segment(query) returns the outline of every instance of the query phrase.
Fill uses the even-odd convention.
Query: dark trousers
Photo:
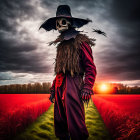
[[[54,112],[54,121],[55,133],[56,137],[63,137],[69,134],[70,134],[71,140],[86,140],[89,136],[89,134],[85,124],[85,115],[84,106],[82,101],[80,98],[80,94],[81,84],[83,79],[80,76],[72,77],[69,75],[65,77],[61,86],[57,88],[57,91],[55,95]]]

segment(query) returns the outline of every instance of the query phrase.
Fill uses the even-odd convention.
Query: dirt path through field
[[[53,114],[53,110],[54,104],[52,104],[48,110],[47,112],[46,112],[42,115],[33,123],[23,132],[17,136],[14,140],[59,140],[55,137],[54,133],[54,129]],[[89,132],[89,136],[88,140],[111,140],[111,139],[107,130],[97,110],[96,109],[95,105],[93,103],[91,99],[88,106],[88,109],[86,104],[84,105],[85,107],[86,126],[87,126]]]

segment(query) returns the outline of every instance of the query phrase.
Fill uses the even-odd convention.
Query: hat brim
[[[52,29],[57,30],[56,27],[56,19],[61,18],[59,17],[53,17],[48,19],[40,26],[39,30],[41,28],[43,28],[47,31],[54,30]],[[69,17],[62,16],[60,17],[71,19],[73,23],[73,27],[78,28],[79,28],[86,24],[90,22],[92,22],[92,20],[87,19],[83,19],[79,18]]]

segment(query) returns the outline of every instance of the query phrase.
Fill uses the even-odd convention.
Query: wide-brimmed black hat
[[[43,28],[47,31],[49,31],[53,29],[56,30],[56,19],[60,18],[61,17],[66,18],[72,21],[72,27],[79,28],[88,23],[88,22],[92,22],[92,21],[88,19],[84,19],[72,17],[71,12],[71,10],[69,6],[67,5],[59,5],[57,9],[56,16],[57,17],[53,17],[48,19],[41,25],[39,29],[42,28]]]

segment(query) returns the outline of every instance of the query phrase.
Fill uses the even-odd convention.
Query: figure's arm
[[[88,94],[89,95],[93,94],[93,88],[97,72],[96,70],[96,66],[95,66],[93,57],[92,53],[92,49],[91,48],[86,42],[82,42],[81,47],[81,58],[83,67],[85,71],[84,86],[83,84],[82,90],[83,92]],[[86,95],[85,93],[83,98],[87,98],[84,100],[89,100],[90,96],[86,96]]]
[[[53,100],[55,96],[55,89],[56,77],[55,78],[53,81],[52,85],[50,89],[50,94],[51,94],[49,98],[49,100],[53,103],[55,102]]]
[[[92,54],[92,50],[90,46],[85,42],[83,42],[81,46],[81,55],[83,63],[83,64],[85,71],[84,87],[85,88],[92,90],[93,88],[96,76],[97,73],[95,64],[94,63],[93,55]]]

